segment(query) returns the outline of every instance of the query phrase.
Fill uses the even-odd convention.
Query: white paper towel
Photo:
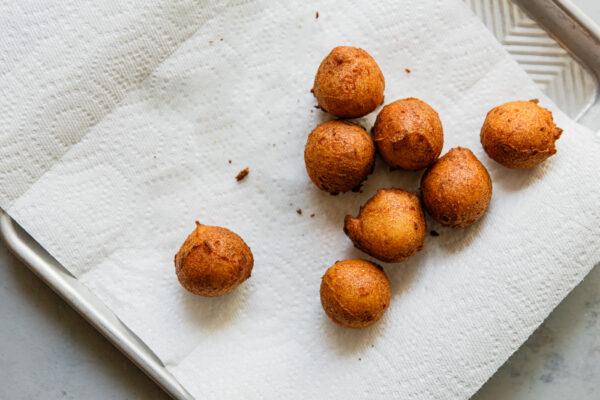
[[[369,2],[307,1],[297,4],[244,1],[213,4],[138,0],[120,6],[66,1],[58,5],[7,7],[0,15],[10,32],[3,44],[0,95],[0,205],[95,293],[162,359],[172,373],[197,398],[383,398],[431,399],[468,398],[530,334],[600,258],[598,138],[563,115],[539,91],[461,2],[425,0]],[[358,213],[358,208],[382,186],[417,190],[420,173],[390,172],[380,159],[361,192],[331,196],[313,187],[304,170],[303,149],[308,132],[329,116],[312,108],[317,103],[309,92],[319,62],[335,45],[362,46],[376,59],[386,78],[386,102],[414,95],[438,109],[445,131],[444,152],[457,145],[470,147],[490,171],[495,189],[488,213],[478,224],[453,231],[427,221],[441,236],[427,238],[424,250],[404,263],[384,265],[392,285],[392,301],[385,317],[371,328],[357,331],[336,326],[323,314],[319,299],[320,276],[338,259],[364,257],[342,233],[343,215]],[[214,299],[195,297],[180,287],[174,274],[173,255],[197,221],[227,227],[240,234],[252,248],[256,262],[251,278],[232,294]],[[534,98],[553,111],[558,125],[564,129],[556,155],[537,168],[526,171],[507,170],[487,158],[479,142],[479,130],[489,108],[507,101]],[[234,175],[247,166],[251,174],[239,184]],[[370,128],[376,112],[359,121]]]

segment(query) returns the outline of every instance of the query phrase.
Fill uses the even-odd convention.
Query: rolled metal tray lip
[[[594,129],[600,128],[600,26],[583,13],[571,0],[510,0],[541,27],[577,61],[591,76],[595,82],[595,88],[593,96],[573,119],[587,126],[593,125]]]
[[[574,20],[578,22],[582,27],[586,31],[594,38],[596,42],[600,43],[600,26],[596,23],[587,15],[570,0],[553,0],[553,2]]]
[[[168,394],[175,399],[194,399],[170,373],[155,354],[124,324],[90,291],[81,283],[65,268],[36,243],[30,243],[34,240],[28,237],[27,233],[5,212],[0,208],[0,233],[10,251],[22,261],[41,279],[114,345],[155,382]]]
[[[556,7],[562,10],[565,15],[575,23],[590,41],[594,43],[597,51],[594,55],[594,63],[589,63],[579,54],[574,52],[559,38],[555,38],[579,63],[591,72],[596,82],[596,89],[594,97],[588,105],[576,118],[576,120],[585,123],[586,117],[593,113],[594,118],[598,118],[598,109],[600,106],[600,53],[600,26],[595,22],[570,0],[552,0]],[[553,36],[551,28],[543,27]]]
[[[194,399],[166,368],[156,355],[91,292],[38,244],[5,212],[0,208],[0,233],[10,251],[28,266],[31,270],[60,296],[156,383],[169,395],[175,399]],[[565,48],[595,76],[597,82],[596,95],[591,105],[587,107],[577,119],[581,118],[593,107],[599,107],[600,86],[598,82],[600,78],[600,27],[569,0],[552,0],[545,5],[557,7],[573,21],[592,40],[598,44],[598,64],[594,66],[588,65],[576,54]],[[559,43],[564,44],[562,40],[555,37]],[[520,5],[521,1],[515,1]]]

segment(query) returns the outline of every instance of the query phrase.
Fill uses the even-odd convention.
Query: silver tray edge
[[[591,73],[596,82],[595,95],[587,105],[574,119],[583,125],[597,128],[600,116],[600,27],[580,10],[571,0],[511,0],[526,14],[532,19],[554,39],[576,60]]]
[[[25,264],[43,281],[72,307],[167,393],[174,399],[188,400],[194,399],[169,372],[155,354],[90,291],[67,270],[61,265],[27,235],[10,216],[0,209],[0,233],[10,251]]]

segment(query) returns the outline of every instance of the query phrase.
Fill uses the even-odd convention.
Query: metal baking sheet
[[[574,119],[594,130],[600,130],[600,104],[598,100],[600,69],[600,28],[584,15],[568,0],[468,0],[464,0],[546,94],[562,109]],[[192,399],[192,397],[168,371],[152,351],[107,308],[102,302],[41,247],[5,213],[0,209],[0,233],[10,250],[47,284],[172,397],[176,399]]]
[[[8,248],[40,278],[67,302],[153,380],[167,393],[175,399],[194,399],[167,370],[162,363],[146,345],[109,310],[89,289],[78,281],[72,274],[50,255],[0,208],[0,234],[4,239]]]

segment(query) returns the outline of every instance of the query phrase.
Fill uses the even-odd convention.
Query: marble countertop
[[[0,242],[0,338],[0,399],[168,399],[167,395],[19,261],[9,253],[4,244]],[[599,398],[600,366],[600,266],[597,266],[585,279],[555,310],[527,341],[474,396],[473,400],[497,400],[504,399],[531,400],[536,399],[555,400],[562,399],[595,400]],[[600,23],[600,3],[596,0],[572,0],[594,20]]]

